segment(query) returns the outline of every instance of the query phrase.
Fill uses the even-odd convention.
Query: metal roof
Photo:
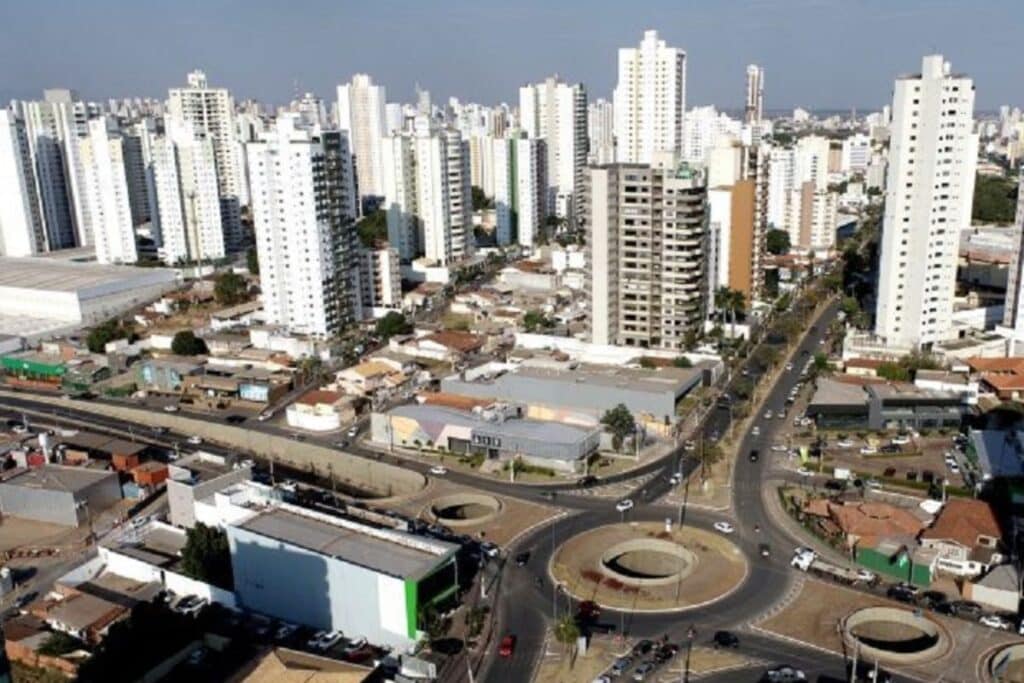
[[[98,482],[108,478],[116,479],[116,474],[109,472],[76,467],[56,465],[47,465],[40,468],[26,470],[3,481],[0,486],[13,486],[36,489],[76,493]]]
[[[173,270],[157,268],[142,268],[61,261],[49,259],[0,257],[0,288],[31,289],[81,294],[90,289],[115,287],[122,289],[131,289],[138,286],[155,282],[175,282],[176,276]]]

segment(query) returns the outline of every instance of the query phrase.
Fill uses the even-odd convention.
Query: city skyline
[[[399,3],[368,7],[309,6],[309,13],[269,5],[220,3],[210,7],[197,3],[145,7],[119,15],[117,33],[107,31],[109,16],[124,8],[121,2],[94,4],[56,8],[49,2],[4,7],[0,17],[10,31],[0,50],[8,76],[0,88],[0,100],[37,97],[43,88],[70,87],[89,100],[140,96],[164,99],[167,88],[179,85],[183,73],[198,68],[207,72],[213,85],[229,88],[238,100],[252,98],[281,105],[309,90],[329,101],[336,86],[362,71],[387,87],[392,101],[412,101],[415,84],[431,90],[435,103],[451,97],[484,103],[515,102],[518,87],[556,73],[569,82],[583,82],[592,99],[612,96],[618,47],[635,44],[645,29],[656,29],[669,44],[687,51],[688,106],[713,103],[727,110],[743,108],[745,67],[753,62],[765,68],[765,109],[877,109],[890,100],[892,78],[914,70],[922,54],[941,52],[976,80],[979,112],[1018,102],[1014,90],[1014,25],[1003,18],[1015,8],[1001,0],[979,7],[913,1],[894,9],[879,1],[850,5],[828,0],[765,3],[732,2],[710,8],[652,3],[639,7],[591,2],[584,14],[575,6],[544,7],[529,1],[509,8],[488,3],[455,2],[442,9]],[[155,45],[148,27],[166,26],[171,46]],[[985,32],[965,33],[960,28],[967,23],[986,26]],[[61,51],[40,51],[40,44],[62,45]],[[227,21],[240,31],[223,31]],[[532,35],[528,51],[522,37]]]

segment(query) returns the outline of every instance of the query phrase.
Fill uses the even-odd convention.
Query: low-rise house
[[[442,331],[411,338],[392,338],[389,344],[389,348],[411,356],[446,362],[457,362],[470,354],[478,352],[483,349],[486,342],[485,338],[468,332],[450,331]]]
[[[1002,532],[994,512],[989,504],[981,500],[954,498],[947,502],[932,525],[923,531],[920,537],[921,546],[937,552],[937,569],[960,576],[979,574],[989,567],[1002,561]]]
[[[1016,614],[1019,609],[1021,596],[1019,572],[1012,564],[1002,564],[992,568],[981,577],[965,583],[964,590],[964,598],[1000,611]]]
[[[210,314],[210,326],[215,332],[241,325],[245,326],[250,324],[257,318],[262,306],[258,300],[252,301],[221,309]]]
[[[49,626],[57,631],[63,632],[87,643],[96,644],[101,641],[112,624],[128,615],[128,608],[90,594],[76,591],[72,589],[63,588],[52,594],[53,598],[49,597],[41,603],[39,609],[43,611],[42,617]]]
[[[214,356],[224,356],[233,355],[241,352],[250,345],[249,336],[227,332],[217,332],[203,335],[203,341],[204,341],[210,354]]]
[[[320,347],[315,339],[305,336],[291,334],[279,328],[264,326],[255,326],[250,329],[249,333],[251,345],[258,349],[263,349],[283,353],[294,360],[307,357],[321,357],[324,352]]]
[[[915,375],[914,382],[915,386],[927,390],[959,394],[966,405],[976,405],[978,400],[979,383],[970,379],[963,373],[945,371],[941,370],[918,370]]]
[[[356,416],[354,397],[340,392],[317,389],[306,393],[286,408],[286,419],[289,426],[316,432],[325,432],[338,430],[345,424],[353,422]]]
[[[1020,400],[1024,395],[1024,357],[991,358],[987,357],[972,357],[965,360],[973,376],[977,379],[980,393],[993,394],[1001,400]]]
[[[852,358],[845,361],[845,373],[856,376],[877,377],[878,368],[883,365],[886,361],[872,358]]]
[[[338,385],[347,393],[359,396],[375,396],[379,394],[389,395],[408,383],[409,379],[402,371],[401,364],[383,359],[371,359],[345,369],[337,373],[336,378]]]
[[[150,358],[142,360],[135,364],[134,372],[138,389],[146,391],[160,393],[181,393],[187,378],[196,375],[201,371],[203,364],[191,358],[179,357],[164,357],[162,358]]]

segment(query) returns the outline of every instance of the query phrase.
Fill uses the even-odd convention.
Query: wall
[[[141,582],[155,582],[180,595],[196,595],[234,610],[238,606],[235,594],[229,591],[147,563],[120,553],[115,549],[99,546],[98,551],[106,566],[106,571]]]
[[[311,431],[322,432],[337,430],[341,428],[341,415],[336,412],[317,414],[298,408],[293,404],[286,409],[286,419],[289,426]]]
[[[4,515],[52,523],[65,526],[76,527],[80,523],[72,493],[67,492],[28,488],[11,484],[0,484],[0,510]]]
[[[1020,597],[1012,591],[990,588],[981,584],[966,583],[964,587],[964,598],[986,605],[1005,612],[1016,614],[1019,607]]]

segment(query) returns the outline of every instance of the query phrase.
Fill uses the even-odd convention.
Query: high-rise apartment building
[[[707,217],[707,190],[702,170],[677,161],[674,154],[659,153],[652,164],[617,164],[588,168],[585,212],[590,341],[597,343],[668,349],[684,349],[688,335],[699,329],[704,317],[705,285],[704,261]]]
[[[829,189],[828,179],[831,150],[829,140],[820,136],[811,135],[799,139],[794,147],[785,149],[773,148],[769,156],[770,170],[768,196],[768,220],[774,228],[788,232],[793,248],[824,250],[830,249],[835,244],[836,217],[838,196]]]
[[[212,141],[216,160],[218,187],[225,238],[229,249],[238,249],[242,240],[240,217],[241,206],[249,203],[249,195],[243,166],[244,154],[236,130],[233,98],[227,88],[211,88],[203,71],[193,71],[187,75],[188,87],[169,90],[168,119],[190,124],[197,134],[209,137]]]
[[[763,119],[763,106],[764,72],[763,68],[755,64],[749,64],[746,69],[746,76],[745,123],[752,124],[759,122]]]
[[[872,153],[871,140],[870,136],[860,133],[856,133],[843,140],[841,155],[841,170],[851,172],[864,173],[871,162]]]
[[[659,39],[656,31],[648,30],[637,48],[620,48],[618,55],[618,79],[613,98],[617,162],[650,164],[656,151],[677,151],[680,147],[682,123],[685,110],[686,54],[684,50],[667,46],[664,40]]]
[[[0,109],[0,198],[0,255],[17,257],[33,255],[47,250],[47,239],[33,169],[30,148],[23,121],[11,111]]]
[[[124,155],[126,179],[129,193],[129,201],[133,225],[139,226],[151,221],[149,190],[147,180],[147,162],[144,156],[144,144],[142,139],[144,135],[148,134],[147,121],[143,120],[121,128],[121,135]]]
[[[875,335],[894,345],[929,348],[933,343],[946,339],[951,331],[960,228],[970,224],[979,136],[973,132],[974,87],[971,78],[953,73],[940,54],[923,57],[921,73],[897,78],[895,82],[880,259]]]
[[[358,241],[354,225],[356,215],[351,156],[346,133],[339,131],[322,131],[303,129],[298,114],[282,114],[260,141],[248,144],[249,168],[264,312],[269,322],[285,326],[295,332],[323,336],[335,334],[361,316]]]
[[[583,170],[587,162],[588,135],[587,122],[587,94],[582,84],[566,84],[554,76],[540,83],[521,86],[519,93],[520,128],[530,137],[544,139],[547,149],[548,213],[571,220],[580,203],[575,198],[576,188],[582,184]]]
[[[138,259],[135,230],[132,219],[125,167],[123,139],[117,129],[116,121],[107,117],[99,117],[88,121],[88,135],[80,140],[79,147],[83,183],[81,192],[92,233],[97,261],[101,263],[135,263]]]
[[[381,141],[387,131],[385,115],[386,91],[384,86],[374,84],[371,76],[364,74],[355,74],[349,83],[337,87],[337,103],[339,128],[347,132],[352,146],[358,191],[361,197],[379,197],[384,195],[381,164]]]
[[[152,221],[161,259],[168,264],[183,262],[199,262],[223,258],[227,254],[221,218],[216,169],[216,157],[211,139],[196,134],[192,126],[186,123],[171,121],[165,134],[150,138],[151,172],[155,211]]]
[[[733,118],[711,106],[696,107],[685,113],[683,124],[680,150],[682,159],[694,164],[704,164],[708,162],[711,150],[720,144],[725,144],[726,139],[740,140],[743,127],[740,121]]]
[[[532,248],[544,232],[547,213],[546,195],[548,186],[545,177],[547,171],[546,154],[546,141],[542,139],[515,136],[507,138],[491,138],[493,143],[494,185],[494,199],[496,218],[496,239],[499,246],[515,243]]]
[[[400,309],[402,302],[402,297],[399,256],[396,250],[386,245],[370,249],[363,249],[360,253],[361,274],[360,279],[362,309],[367,317],[374,313],[373,309]]]
[[[612,103],[602,98],[600,98],[588,105],[587,125],[588,129],[588,163],[596,166],[615,162],[615,146],[614,109]]]
[[[1019,237],[1015,248],[1011,254],[1011,259],[1009,264],[1007,290],[1005,302],[1003,325],[1011,330],[1015,339],[1024,340],[1024,169],[1022,169],[1018,185],[1018,195],[1015,222]]]
[[[416,131],[384,137],[382,144],[382,175],[390,245],[396,249],[403,260],[410,260],[422,255],[434,263],[446,265],[465,259],[473,253],[474,246],[470,176],[469,146],[455,129],[438,129],[424,117],[417,117]]]

